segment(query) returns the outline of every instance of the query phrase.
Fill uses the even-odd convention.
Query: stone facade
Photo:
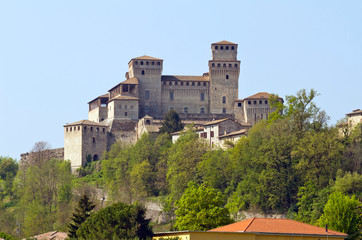
[[[104,151],[109,149],[111,145],[117,141],[122,141],[126,143],[134,143],[143,133],[157,134],[164,115],[172,109],[179,113],[181,119],[186,123],[193,123],[197,126],[202,126],[208,122],[220,119],[229,119],[217,127],[219,132],[217,136],[228,134],[242,129],[246,129],[263,119],[267,118],[269,113],[273,111],[270,107],[268,101],[270,94],[262,92],[245,99],[238,99],[238,92],[240,68],[241,63],[237,58],[237,44],[226,41],[211,44],[212,57],[208,63],[209,71],[199,76],[162,75],[164,61],[161,59],[148,56],[143,56],[131,59],[128,64],[129,69],[125,75],[126,79],[110,89],[108,93],[89,101],[89,107],[88,120],[65,125],[64,158],[70,160],[74,170],[86,163],[88,154],[95,160],[99,159]],[[219,144],[219,138],[214,141],[215,145]],[[224,129],[223,125],[229,123],[228,127]],[[207,132],[209,124],[205,128]]]
[[[21,154],[20,162],[22,167],[25,166],[36,164],[40,162],[45,161],[52,159],[64,159],[64,148],[59,148],[55,149],[48,149],[36,152],[29,152]]]

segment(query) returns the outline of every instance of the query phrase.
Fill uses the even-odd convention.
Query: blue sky
[[[303,88],[317,90],[320,94],[315,101],[331,117],[330,124],[334,124],[354,109],[362,107],[362,1],[285,0],[213,1],[111,1],[72,1],[68,0],[38,1],[10,1],[0,0],[0,96],[2,100],[0,124],[1,131],[0,144],[0,156],[8,156],[19,159],[20,153],[29,151],[37,141],[48,141],[53,148],[63,147],[63,125],[87,118],[88,101],[107,92],[110,88],[123,80],[130,59],[144,54],[164,59],[164,74],[187,75],[201,75],[208,70],[208,61],[211,57],[210,43],[226,40],[239,44],[237,57],[242,61],[239,82],[239,98],[244,98],[261,91],[276,93],[283,97],[293,94]]]

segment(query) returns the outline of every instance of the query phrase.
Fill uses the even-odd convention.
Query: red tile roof
[[[31,237],[38,240],[63,240],[67,239],[68,235],[67,233],[63,232],[62,232],[55,231],[46,233],[38,235]]]
[[[138,85],[139,83],[137,78],[130,78],[122,82],[120,83],[122,84],[129,84]]]
[[[208,231],[221,232],[247,232],[270,233],[297,234],[320,235],[325,235],[327,234],[324,228],[319,227],[303,223],[288,219],[261,218],[253,218],[238,222],[221,227],[210,230]],[[347,236],[346,234],[332,230],[328,230],[328,235]]]
[[[345,115],[349,116],[355,115],[362,114],[362,110],[358,109],[353,110],[351,113],[349,113]]]
[[[134,58],[131,59],[149,60],[158,60],[162,61],[162,59],[156,58],[149,56],[145,55],[143,56],[138,57]]]
[[[213,43],[214,44],[230,44],[235,45],[237,44],[224,40],[219,42]]]
[[[253,95],[246,98],[244,99],[267,99],[272,95],[266,92],[260,92],[258,93]]]

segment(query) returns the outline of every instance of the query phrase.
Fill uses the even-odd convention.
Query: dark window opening
[[[226,64],[224,62],[223,67],[226,67]]]
[[[145,75],[145,71],[143,69],[142,71],[142,75]]]
[[[170,100],[174,100],[174,92],[169,92],[169,98]]]
[[[269,101],[265,100],[265,104],[268,104],[268,102]]]
[[[257,101],[254,101],[254,105],[258,104],[257,103]]]
[[[97,154],[96,153],[93,157],[93,161],[97,161],[99,159]]]
[[[96,131],[99,132],[99,128],[97,126]]]
[[[214,131],[211,131],[210,133],[210,137],[214,137]]]
[[[218,62],[217,67],[221,67],[221,64],[219,63]]]
[[[180,85],[183,86],[183,82],[181,82]]]
[[[229,50],[229,48],[230,47],[226,46],[226,50]]]
[[[141,61],[140,64],[143,65],[143,61]]]
[[[223,108],[222,111],[223,114],[226,114],[226,108]]]
[[[178,82],[175,82],[175,86],[179,85],[178,84]]]
[[[215,50],[218,50],[218,46],[215,46]]]
[[[215,65],[216,64],[212,63],[212,67],[215,67]]]
[[[239,66],[236,64],[233,66],[236,68]]]
[[[192,82],[192,86],[195,86],[195,82]]]
[[[129,106],[125,105],[125,109],[127,109],[127,107]]]
[[[135,65],[138,65],[138,61],[135,61]]]
[[[68,132],[68,128],[66,128],[67,133]]]
[[[251,105],[251,101],[248,101],[248,104]]]
[[[76,127],[74,127],[74,131],[76,131]]]
[[[78,130],[80,130],[80,126],[78,126]]]
[[[146,61],[146,65],[149,65],[149,63],[150,62]]]
[[[261,101],[260,99],[259,104],[262,104],[262,100]]]
[[[156,63],[152,62],[152,66],[153,65]]]
[[[169,82],[169,85],[172,86],[172,82]]]
[[[88,130],[87,129],[86,125],[85,127],[84,125],[84,131]]]
[[[205,99],[205,93],[201,92],[203,93],[200,93],[200,101],[204,101]]]
[[[229,75],[226,75],[226,79],[229,79]]]
[[[150,125],[150,120],[146,120],[145,124],[148,125]]]
[[[128,92],[128,88],[129,90],[128,86],[129,85],[122,85],[122,92]]]
[[[93,131],[93,127],[92,126],[90,130]]]
[[[160,65],[160,62],[157,62],[157,65]]]
[[[234,50],[234,46],[232,46],[231,49]]]
[[[126,112],[123,114],[126,116],[129,114]]]
[[[200,110],[201,115],[202,114],[205,114],[205,108],[202,107]]]
[[[232,66],[232,64],[229,64],[230,69]]]
[[[198,82],[198,86],[202,85],[200,84],[202,83]]]
[[[223,50],[223,46],[220,46],[220,50]]]
[[[186,82],[186,86],[189,86],[189,82]]]
[[[238,107],[241,107],[242,105],[240,101],[238,104]]]
[[[187,115],[188,111],[188,107],[184,107],[184,113],[186,113]]]
[[[104,134],[105,131],[105,128],[102,129]]]
[[[222,98],[222,103],[225,104],[226,102],[226,97],[224,95]]]
[[[92,142],[95,143],[96,142],[95,137],[93,137]]]
[[[203,86],[206,86],[206,82],[205,83],[204,81]]]

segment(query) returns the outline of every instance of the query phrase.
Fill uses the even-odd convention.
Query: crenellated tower
[[[210,113],[215,114],[234,114],[234,103],[238,98],[238,83],[240,68],[240,62],[237,58],[237,49],[238,45],[227,41],[222,41],[220,42],[214,43],[211,45],[212,53],[212,60],[209,61],[209,66],[210,88],[209,87],[210,97],[209,103],[210,109]]]
[[[148,56],[144,56],[140,57],[134,58],[129,62],[129,69],[128,78],[137,78],[138,80],[139,113],[139,117],[141,118],[146,115],[154,116],[159,116],[161,113],[161,78],[163,67],[163,61],[164,60]]]

